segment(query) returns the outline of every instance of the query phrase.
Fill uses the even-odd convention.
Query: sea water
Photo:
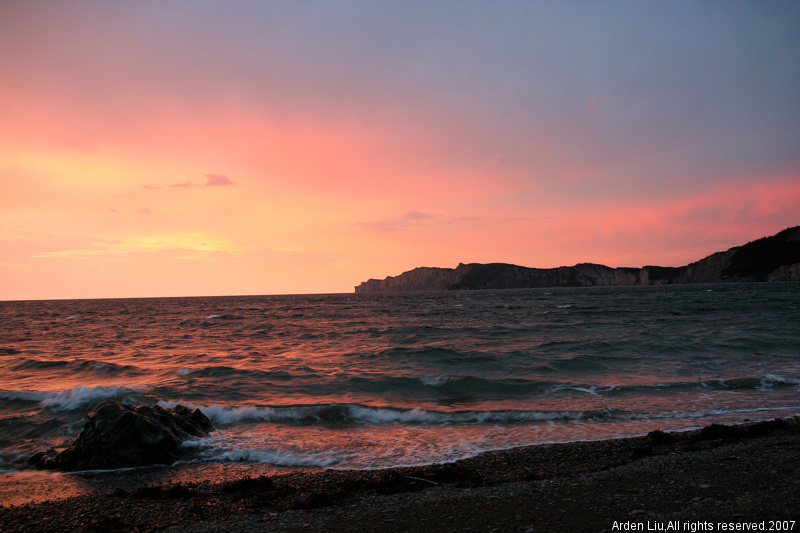
[[[185,405],[202,409],[217,429],[207,437],[186,442],[187,461],[221,463],[233,461],[287,468],[321,467],[367,469],[450,461],[490,450],[524,445],[640,435],[655,429],[670,430],[800,415],[800,283],[734,284],[366,294],[0,302],[0,471],[13,476],[21,460],[37,451],[65,445],[79,434],[90,408],[107,397],[134,404]]]

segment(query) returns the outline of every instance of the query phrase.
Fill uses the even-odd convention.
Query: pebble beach
[[[173,532],[252,531],[617,531],[629,530],[708,531],[756,529],[798,531],[800,514],[800,419],[793,418],[731,426],[713,424],[700,430],[672,433],[655,431],[641,437],[533,446],[490,452],[454,463],[378,470],[317,470],[269,476],[234,465],[206,479],[195,478],[188,467],[164,481],[145,468],[124,472],[89,493],[0,507],[0,531],[169,531]]]

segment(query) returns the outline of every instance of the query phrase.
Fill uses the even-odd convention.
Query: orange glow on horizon
[[[563,41],[560,10],[583,12],[590,6],[539,5],[537,18],[518,5],[502,5],[503,16],[487,18],[484,5],[395,5],[410,18],[389,17],[381,4],[362,3],[350,22],[332,5],[317,6],[324,18],[305,5],[212,5],[177,13],[134,5],[109,5],[90,1],[69,8],[37,2],[6,6],[0,21],[0,60],[5,66],[0,86],[0,299],[349,292],[363,280],[398,274],[419,266],[455,267],[459,262],[507,262],[541,269],[592,261],[612,266],[681,265],[800,223],[800,175],[796,102],[793,54],[771,54],[797,35],[791,5],[782,16],[747,6],[764,17],[764,29],[693,6],[650,6],[637,16],[608,5],[621,26],[599,30],[574,18],[586,42]],[[774,62],[755,62],[738,54],[749,46]],[[663,48],[640,38],[658,30]],[[704,32],[686,34],[685,25],[700,24]],[[452,19],[468,25],[467,31],[450,25]],[[736,34],[742,42],[727,43],[724,36]],[[736,72],[736,90],[726,88]]]

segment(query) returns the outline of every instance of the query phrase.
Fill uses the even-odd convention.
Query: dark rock
[[[168,409],[158,406],[135,406],[122,404],[114,400],[105,400],[93,408],[88,415],[88,420],[79,436],[69,447],[62,451],[51,450],[33,455],[27,462],[41,469],[51,469],[68,471],[121,468],[173,463],[180,457],[180,443],[187,438],[205,436],[213,427],[207,417],[198,409],[192,410],[181,405]]]
[[[700,438],[706,440],[712,440],[737,437],[738,433],[737,429],[734,427],[721,424],[712,424],[703,428],[700,433]]]
[[[650,444],[662,444],[670,442],[674,440],[673,436],[669,434],[659,430],[655,430],[647,434],[645,438],[646,442]]]
[[[720,424],[712,424],[703,428],[700,433],[700,439],[710,440],[730,438],[752,438],[763,437],[786,428],[788,425],[782,418],[769,421],[764,421],[745,425],[735,426],[728,426]]]
[[[741,427],[742,436],[747,437],[763,437],[775,432],[785,429],[788,425],[787,422],[782,419],[776,419],[772,420],[759,422],[751,425]]]

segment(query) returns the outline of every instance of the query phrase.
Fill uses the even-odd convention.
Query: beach
[[[716,531],[740,528],[793,531],[800,529],[800,490],[800,419],[791,418],[732,426],[713,425],[694,431],[667,433],[656,431],[640,437],[534,446],[489,452],[453,463],[377,470],[315,470],[270,476],[258,475],[258,468],[231,468],[228,475],[211,479],[171,478],[169,482],[155,483],[139,470],[120,474],[93,493],[41,502],[0,508],[0,531],[174,531],[181,532],[252,531],[591,531],[639,530]]]

